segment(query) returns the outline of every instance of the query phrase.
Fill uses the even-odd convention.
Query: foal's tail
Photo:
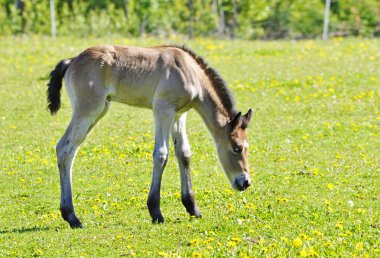
[[[58,63],[53,71],[51,71],[50,76],[50,80],[48,84],[47,96],[48,106],[49,109],[52,115],[53,115],[59,110],[60,106],[60,91],[62,87],[62,80],[64,76],[66,71],[70,65],[72,60],[72,57],[71,59],[63,60]]]

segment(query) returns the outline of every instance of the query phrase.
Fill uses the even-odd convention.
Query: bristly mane
[[[231,91],[227,85],[226,81],[222,78],[220,74],[204,60],[204,58],[198,55],[192,50],[185,46],[179,46],[173,45],[172,47],[178,48],[184,51],[190,55],[204,71],[206,75],[209,79],[219,98],[221,99],[222,103],[231,116],[234,116],[237,112],[235,109],[235,103]]]

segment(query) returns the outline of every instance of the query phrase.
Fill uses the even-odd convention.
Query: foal
[[[214,140],[220,162],[232,186],[239,191],[245,190],[251,183],[247,158],[248,145],[246,129],[251,119],[251,109],[244,115],[236,111],[233,99],[229,89],[222,77],[201,58],[188,48],[175,46],[162,46],[150,48],[111,46],[98,46],[89,48],[74,58],[60,61],[51,73],[47,93],[48,104],[51,114],[55,114],[60,108],[60,94],[63,76],[73,111],[72,118],[63,136],[56,146],[58,168],[60,173],[61,193],[60,209],[62,217],[74,228],[83,226],[75,214],[72,198],[72,164],[79,146],[98,121],[107,113],[111,100],[135,106],[153,109],[154,114],[155,134],[155,143],[153,155],[153,175],[147,205],[153,222],[165,222],[160,210],[160,190],[162,174],[168,158],[169,138],[171,134],[180,171],[182,202],[189,214],[199,218],[201,214],[195,202],[190,175],[190,149],[186,133],[186,111],[193,108],[201,115]]]

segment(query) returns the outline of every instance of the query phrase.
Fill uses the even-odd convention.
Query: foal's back
[[[70,97],[73,103],[78,102],[80,98],[84,99],[95,96],[136,106],[152,108],[156,100],[164,99],[168,102],[176,105],[178,109],[184,108],[195,99],[201,95],[202,91],[202,81],[204,74],[202,70],[191,56],[180,48],[169,46],[165,46],[150,48],[129,47],[115,46],[98,46],[89,48],[73,59],[71,64],[66,74],[65,79]]]

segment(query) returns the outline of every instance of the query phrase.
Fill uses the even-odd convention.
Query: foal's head
[[[246,129],[251,119],[252,110],[250,109],[244,116],[240,112],[235,115],[226,126],[225,131],[226,137],[223,137],[218,145],[218,154],[223,168],[232,186],[237,190],[242,191],[249,187],[251,183],[247,157],[248,153],[248,141]]]

